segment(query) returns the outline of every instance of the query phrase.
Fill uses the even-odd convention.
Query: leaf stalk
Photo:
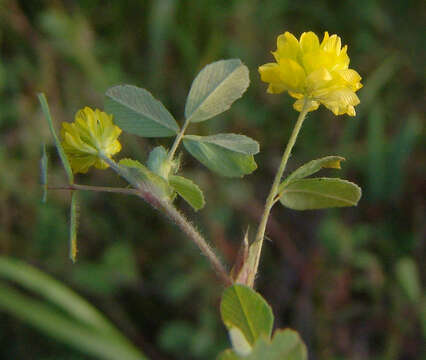
[[[172,147],[169,152],[168,157],[169,161],[172,161],[176,151],[181,142],[185,132],[190,122],[190,118],[187,118],[185,121],[183,126],[179,133],[176,137],[172,146]]]

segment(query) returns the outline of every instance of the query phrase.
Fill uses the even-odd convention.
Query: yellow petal
[[[308,112],[316,110],[319,106],[321,104],[317,101],[313,100],[308,100],[307,106],[307,110]],[[303,108],[305,101],[305,99],[303,98],[298,100],[293,104],[293,108],[298,111],[301,112]]]
[[[305,32],[301,35],[300,40],[300,47],[303,53],[309,53],[307,52],[317,51],[319,48],[319,40],[316,34],[310,31],[311,32]]]
[[[99,116],[100,121],[100,125],[102,128],[101,138],[101,142],[103,147],[108,146],[108,144],[113,142],[118,138],[122,131],[120,128],[113,124],[112,119],[112,117],[105,113],[101,113]]]
[[[297,60],[298,55],[300,51],[299,43],[296,37],[292,33],[286,32],[278,36],[277,41],[277,50],[273,54],[277,62],[283,58],[288,58],[293,60]]]
[[[88,169],[95,164],[96,160],[96,158],[92,156],[87,156],[85,157],[71,157],[69,158],[71,167],[74,173],[87,173]]]
[[[290,91],[298,93],[304,92],[304,87],[306,75],[304,69],[295,61],[287,58],[285,59],[281,59],[279,63],[280,73],[281,78],[280,79],[282,84],[284,84]]]
[[[258,68],[261,78],[261,80],[270,84],[268,87],[267,92],[273,94],[277,94],[281,93],[287,89],[285,85],[281,81],[281,71],[279,65],[275,63],[268,63],[263,65]]]
[[[362,86],[363,85],[359,82],[361,81],[361,77],[355,70],[351,69],[344,69],[336,71],[336,72],[348,87],[349,87],[354,91],[355,91],[359,90]]]
[[[320,46],[322,49],[326,43],[327,43],[329,38],[329,34],[328,31],[325,31],[323,39]]]
[[[286,86],[282,84],[270,84],[267,89],[267,93],[274,94],[279,94],[285,91],[286,91]]]
[[[326,67],[324,63],[322,62],[318,62],[319,58],[319,52],[310,52],[312,53],[303,54],[302,57],[302,63],[307,75],[308,75],[318,69]]]
[[[306,86],[308,90],[309,91],[313,91],[319,88],[327,86],[328,84],[333,78],[331,74],[326,68],[322,67],[318,69],[309,74],[306,79]]]
[[[346,113],[351,116],[355,116],[355,111],[354,106],[358,105],[360,101],[355,93],[349,89],[343,88],[332,92],[318,100],[323,104],[329,109],[336,115],[341,115]]]
[[[323,39],[322,48],[323,50],[329,52],[336,54],[334,55],[339,55],[341,50],[341,41],[340,37],[336,35],[333,35],[330,37],[325,41]]]
[[[259,66],[258,70],[260,74],[262,82],[263,81],[269,83],[276,83],[280,82],[280,68],[278,64],[276,63],[269,63]]]
[[[95,163],[94,162],[94,166],[95,168],[103,170],[108,168],[109,166],[106,162],[100,159],[97,159]]]
[[[348,105],[346,112],[349,116],[355,116],[356,114],[356,112],[354,106]]]
[[[289,91],[289,95],[293,97],[293,98],[300,99],[304,97],[303,93],[300,93]]]
[[[347,69],[349,65],[350,61],[349,57],[347,54],[347,46],[345,45],[338,56],[337,57],[335,61],[336,63],[334,67],[336,69]]]
[[[105,150],[106,153],[112,156],[120,151],[121,151],[121,145],[119,141],[117,140],[113,141],[115,142],[110,143],[106,149]]]
[[[96,143],[97,143],[101,142],[99,141],[101,134],[99,123],[98,115],[100,110],[94,111],[86,106],[84,110],[86,112],[87,122],[87,126],[91,134],[93,139],[92,141]]]
[[[67,147],[74,148],[74,150],[76,150],[86,154],[97,154],[97,150],[88,144],[81,141],[82,140],[78,137],[74,136],[70,133],[65,133],[64,144],[65,142],[65,148]]]

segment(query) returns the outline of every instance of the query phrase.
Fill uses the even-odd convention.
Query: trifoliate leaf
[[[129,85],[119,85],[108,89],[106,93],[105,107],[106,111],[114,116],[114,123],[127,132],[144,137],[167,137],[176,135],[179,131],[179,127],[176,121],[162,103],[154,98],[151,93],[144,89]]]

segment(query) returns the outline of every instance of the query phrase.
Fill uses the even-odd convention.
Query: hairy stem
[[[206,256],[214,270],[217,275],[226,286],[230,286],[233,282],[218,257],[210,246],[200,233],[196,229],[170,202],[164,202],[163,207],[167,216],[198,246],[202,253]]]
[[[255,254],[254,261],[251,265],[250,274],[248,281],[248,286],[253,286],[255,277],[257,273],[261,254],[261,252],[267,224],[270,213],[273,206],[277,200],[278,189],[290,155],[307,113],[307,101],[305,101],[303,108],[299,115],[282,157],[280,165],[276,174],[269,194],[266,200],[264,209],[258,229],[255,240],[252,245],[250,251],[251,253]]]
[[[188,220],[170,203],[170,201],[159,196],[153,191],[132,176],[116,163],[115,161],[100,153],[99,156],[115,171],[132,185],[135,187],[136,194],[150,205],[164,214],[177,225],[186,236],[195,243],[208,260],[217,275],[223,283],[227,286],[233,283],[221,261],[204,238]]]

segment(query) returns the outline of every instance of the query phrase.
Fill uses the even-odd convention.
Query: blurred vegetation
[[[68,192],[49,192],[47,204],[42,204],[38,175],[41,144],[47,141],[50,158],[49,182],[59,186],[66,181],[35,94],[40,91],[46,92],[56,123],[72,120],[76,111],[86,105],[102,107],[104,90],[115,84],[128,83],[147,88],[180,118],[192,78],[205,64],[223,58],[241,58],[251,70],[251,85],[246,95],[218,119],[193,125],[201,135],[221,130],[246,133],[260,142],[262,151],[256,158],[260,169],[242,180],[214,177],[188,156],[184,157],[188,173],[204,189],[207,207],[196,215],[182,202],[178,202],[231,265],[248,224],[254,230],[281,153],[297,114],[292,110],[290,97],[267,95],[257,73],[257,65],[271,61],[277,35],[287,30],[297,34],[307,30],[336,33],[348,44],[352,67],[362,75],[365,87],[360,90],[361,104],[356,118],[336,117],[324,109],[311,114],[305,125],[289,165],[290,170],[313,158],[337,154],[348,158],[344,166],[345,177],[360,184],[364,191],[359,207],[339,210],[296,212],[277,207],[271,219],[257,288],[272,305],[278,327],[290,326],[300,331],[309,348],[311,359],[328,360],[354,359],[394,360],[421,359],[426,335],[425,260],[425,221],[424,82],[425,40],[423,29],[425,4],[417,0],[302,1],[272,0],[199,1],[179,0],[133,1],[67,0],[0,0],[0,253],[27,261],[67,284],[106,314],[124,333],[152,359],[211,359],[229,344],[225,329],[220,323],[218,304],[222,290],[198,250],[165,220],[138,199],[110,194],[83,193],[81,197],[78,263],[73,265],[68,258],[68,213],[70,198]],[[0,359],[90,359],[86,355],[43,335],[12,316],[0,313]],[[123,154],[142,159],[158,143],[170,147],[168,140],[146,140],[123,134]],[[81,183],[120,186],[124,183],[109,171],[94,170],[77,180]]]

